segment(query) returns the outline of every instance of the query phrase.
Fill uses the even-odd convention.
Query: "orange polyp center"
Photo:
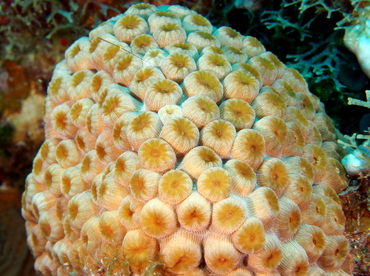
[[[48,188],[50,188],[50,186],[52,182],[52,174],[50,172],[46,172],[44,176],[45,180],[45,183]]]
[[[174,46],[183,50],[187,50],[190,49],[190,45],[189,44],[181,43],[176,43],[178,44],[174,44]]]
[[[70,218],[72,221],[75,220],[78,214],[78,212],[79,208],[77,204],[71,204],[69,208],[69,214]]]
[[[83,242],[86,244],[87,243],[89,239],[88,240],[88,235],[84,234],[82,234],[82,238],[81,236]]]
[[[121,21],[121,26],[124,28],[129,29],[133,29],[138,27],[140,23],[140,21],[136,16],[132,16],[128,15]]]
[[[205,87],[207,88],[211,88],[210,87],[209,83],[204,80],[199,80],[199,84],[200,84]]]
[[[160,93],[168,94],[173,93],[176,89],[175,85],[172,83],[168,81],[160,81],[156,83],[155,86],[156,91],[158,91]]]
[[[195,210],[189,215],[193,218],[194,218],[198,217],[197,210]]]
[[[156,51],[152,51],[149,53],[150,57],[154,58],[158,56],[160,53],[160,51],[158,50],[154,50]]]
[[[150,155],[155,158],[158,158],[161,154],[159,149],[152,149]]]
[[[243,113],[242,110],[237,110],[239,109],[235,110],[234,111],[235,116],[240,117],[244,114]]]
[[[67,115],[63,113],[59,113],[56,117],[56,122],[57,128],[61,129],[65,129],[67,125]]]
[[[212,57],[211,63],[215,66],[219,66],[221,67],[225,65],[225,61],[217,56],[213,56],[215,57]]]
[[[144,35],[140,37],[136,40],[135,41],[136,46],[141,47],[139,48],[144,48],[150,44],[152,40],[148,36]]]
[[[114,236],[114,232],[111,227],[110,227],[106,225],[101,226],[103,225],[99,226],[101,227],[101,232],[105,234],[104,235],[110,238],[114,238],[115,234]]]
[[[212,52],[216,54],[225,54],[225,52],[220,48],[216,46],[212,46],[214,47],[211,47]]]
[[[104,56],[106,60],[110,60],[114,58],[119,51],[120,49],[119,47],[115,46],[111,45],[113,46],[110,46],[108,50],[105,54]]]
[[[73,79],[73,81],[72,86],[76,87],[84,80],[85,76],[86,75],[82,72],[76,74],[72,77]]]
[[[201,31],[198,31],[197,34],[204,39],[210,40],[214,40],[214,36],[212,34],[205,32]]]
[[[180,182],[177,180],[173,180],[171,183],[171,187],[173,188],[177,188],[179,186]]]
[[[63,181],[64,186],[67,193],[70,191],[71,185],[71,180],[68,178],[64,178]]]
[[[147,120],[146,122],[144,118],[142,121],[141,119],[137,125],[136,130],[141,130],[146,127],[147,127],[148,123]]]
[[[71,55],[72,59],[73,58],[81,51],[81,48],[78,46],[80,45],[76,45],[76,46],[72,48]]]
[[[260,41],[255,40],[257,39],[253,39],[248,42],[250,42],[250,46],[255,47],[260,47],[261,46],[259,42]]]
[[[102,84],[102,79],[99,75],[99,77],[94,77],[92,83],[92,87],[94,91],[98,91],[100,88]]]
[[[50,236],[51,232],[51,225],[47,222],[45,223],[44,223],[41,225],[43,233],[48,237]]]
[[[247,170],[246,170],[242,168],[238,168],[239,173],[245,177],[249,175],[248,174]]]
[[[117,71],[123,71],[129,67],[131,63],[133,58],[132,55],[129,55],[125,56],[125,57],[121,59],[119,63],[117,63],[116,68]]]
[[[32,237],[31,235],[32,243],[37,246],[39,244],[39,240],[37,239],[36,235],[32,233],[32,235],[31,233]]]
[[[60,159],[66,159],[68,156],[69,155],[68,152],[67,148],[63,146],[59,146],[58,149],[57,154]]]
[[[60,77],[56,79],[51,85],[49,92],[49,94],[53,95],[56,94],[61,87],[61,83],[62,79]]]
[[[250,147],[250,150],[253,154],[256,150],[256,147],[257,146],[253,145]]]
[[[76,142],[79,148],[83,150],[84,148],[85,150],[85,145],[86,147],[85,143],[81,137],[76,137]]]
[[[135,4],[135,8],[140,9],[138,10],[143,10],[151,8],[151,4],[144,3],[140,3],[136,5]]]
[[[245,81],[240,81],[240,84],[243,85],[247,85],[249,84]]]
[[[126,166],[125,162],[121,162],[118,164],[120,165],[115,168],[119,170],[119,172],[124,172],[126,170]]]
[[[185,67],[185,62],[178,60],[174,62],[176,63],[174,65],[177,67],[181,68]]]
[[[104,158],[107,154],[105,150],[104,146],[100,145],[97,145],[96,148],[96,152],[98,156],[100,159],[104,159]]]
[[[132,218],[135,212],[130,209],[129,207],[127,210],[127,215]]]
[[[176,18],[176,15],[171,12],[161,11],[157,12],[156,11],[156,15],[163,17]]]
[[[276,211],[278,212],[279,210],[279,204],[278,199],[275,194],[272,190],[270,190],[266,193],[266,197],[268,200],[268,202],[271,208]]]
[[[207,26],[208,24],[207,20],[201,16],[199,15],[194,15],[192,18],[192,23],[199,26]]]
[[[85,158],[83,162],[82,161],[81,172],[84,173],[90,170],[91,165],[91,161],[92,162],[90,158]]]
[[[226,218],[231,218],[234,214],[235,213],[231,210],[230,210],[225,214]]]
[[[210,163],[216,161],[216,158],[212,155],[211,154],[206,152],[207,153],[204,153],[203,157],[203,161],[207,163]]]
[[[238,54],[239,55],[243,54],[241,51],[233,47],[229,47],[228,49],[234,54]]]
[[[136,189],[141,190],[144,188],[145,184],[145,183],[142,179],[138,178],[134,178],[133,185]]]
[[[111,97],[106,103],[103,107],[104,108],[103,113],[103,114],[108,115],[114,112],[115,109],[119,106],[120,102],[118,98],[116,97]]]
[[[181,265],[180,264],[188,262],[190,260],[191,260],[189,257],[185,256],[181,256],[177,262],[175,263],[174,267],[177,266]]]
[[[157,214],[156,213],[153,217],[153,221],[152,219],[153,224],[159,227],[162,227],[163,225],[163,218]]]
[[[89,52],[90,54],[94,52],[98,46],[101,41],[99,38],[95,38],[91,43],[89,48]]]
[[[137,73],[136,77],[136,81],[138,82],[142,82],[146,80],[147,79],[152,76],[152,71],[148,69],[144,70],[146,71],[140,71],[142,72]]]
[[[229,260],[223,257],[222,256],[219,260],[220,263],[224,263],[228,261]]]
[[[181,27],[176,24],[170,23],[165,25],[164,25],[161,27],[163,31],[168,32],[180,29],[180,28]]]
[[[82,104],[76,104],[78,105],[74,105],[73,109],[71,109],[70,115],[72,119],[72,120],[76,120],[80,114],[82,110]]]

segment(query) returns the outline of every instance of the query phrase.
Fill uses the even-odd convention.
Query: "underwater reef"
[[[307,83],[297,70],[287,67],[254,37],[242,35],[229,27],[214,28],[206,18],[183,6],[155,6],[143,3],[131,6],[125,13],[112,18],[91,31],[88,37],[81,37],[66,50],[65,57],[55,68],[44,105],[45,140],[34,160],[32,173],[28,175],[22,202],[22,214],[26,221],[29,245],[36,259],[35,270],[42,274],[110,274],[133,275],[157,274],[162,275],[255,275],[272,274],[285,275],[352,274],[352,257],[349,250],[349,243],[344,235],[345,219],[338,194],[348,186],[345,170],[340,162],[341,154],[336,141],[336,131],[318,98],[309,91]]]
[[[255,36],[269,50],[288,66],[297,69],[307,81],[310,92],[318,96],[325,104],[325,110],[334,120],[334,126],[346,135],[336,132],[334,138],[340,140],[345,149],[335,148],[338,153],[337,158],[352,154],[354,150],[361,150],[356,156],[365,163],[360,166],[366,170],[366,143],[362,143],[366,136],[356,134],[350,137],[354,133],[366,133],[369,127],[367,114],[369,110],[362,106],[347,106],[347,97],[364,99],[364,90],[369,89],[369,80],[361,71],[364,67],[361,61],[362,56],[345,44],[354,39],[353,33],[366,33],[366,21],[367,1],[210,1],[157,1],[152,4],[179,4],[197,11],[205,16],[216,27],[231,26],[244,36]],[[23,190],[23,181],[30,170],[32,159],[43,140],[44,121],[39,111],[55,64],[61,61],[68,46],[110,17],[118,15],[126,10],[135,2],[118,3],[109,1],[70,1],[62,4],[58,1],[6,1],[1,4],[0,18],[1,48],[1,67],[0,76],[2,80],[0,99],[0,137],[1,146],[0,157],[4,164],[0,171],[0,179],[5,192],[12,188]],[[369,213],[368,176],[363,169],[361,173],[354,173],[351,177],[350,186],[340,194],[346,217],[346,235],[350,242],[355,262],[354,275],[365,275],[369,268]],[[106,39],[105,43],[110,44],[109,58],[123,58],[131,49],[123,46],[117,52],[117,42]],[[120,260],[114,257],[105,270],[101,269],[99,273],[108,273]],[[166,270],[162,260],[147,269],[155,271]],[[164,74],[165,78],[180,84],[183,80]],[[130,92],[133,97],[146,105],[144,98]],[[227,62],[233,64],[230,53],[225,53]],[[216,152],[223,161],[228,154]],[[65,70],[63,66],[54,71],[54,80],[57,72]],[[199,57],[192,56],[198,69]],[[182,160],[181,154],[175,153],[178,163]],[[52,259],[51,243],[46,247]],[[204,126],[197,126],[201,137]],[[236,95],[224,97],[223,101],[232,99]],[[250,101],[251,106],[256,112],[258,103],[254,105]],[[170,110],[180,116],[179,109]],[[176,207],[178,203],[163,202]],[[183,109],[183,99],[177,105]],[[184,238],[183,233],[178,233],[177,238]],[[114,68],[116,60],[107,67]],[[158,42],[159,49],[167,48]],[[165,125],[166,119],[160,118],[160,122]],[[86,46],[85,42],[80,43],[81,49]],[[222,77],[216,76],[224,85]],[[342,39],[349,34],[351,39]],[[144,53],[135,53],[142,58]],[[200,56],[205,54],[197,49]],[[221,45],[222,50],[229,45]],[[241,130],[235,126],[237,134]],[[351,54],[346,47],[357,55]],[[200,144],[205,142],[199,137]],[[222,117],[215,120],[227,120]],[[126,263],[123,269],[129,269]],[[99,99],[92,99],[98,104]],[[161,71],[166,70],[158,65]],[[103,69],[109,72],[113,69]],[[187,97],[185,89],[183,93]]]

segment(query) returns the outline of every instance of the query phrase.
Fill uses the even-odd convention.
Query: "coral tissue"
[[[91,31],[88,37],[79,38],[66,52],[65,59],[56,66],[44,105],[45,141],[34,160],[32,173],[28,176],[22,211],[26,223],[29,245],[36,259],[35,268],[42,275],[287,275],[351,275],[351,261],[348,242],[343,235],[345,220],[337,193],[347,186],[345,173],[339,161],[341,157],[335,138],[335,129],[318,98],[309,92],[306,82],[296,70],[288,68],[255,38],[241,35],[229,27],[214,28],[206,18],[181,6],[171,6],[159,9],[149,4],[137,4]]]

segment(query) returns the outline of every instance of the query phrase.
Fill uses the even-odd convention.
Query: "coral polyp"
[[[255,38],[247,37],[228,27],[214,28],[206,18],[184,7],[176,6],[155,7],[149,4],[138,4],[130,7],[126,12],[107,21],[73,44],[66,52],[66,58],[57,65],[48,90],[45,107],[46,139],[36,157],[23,198],[22,213],[27,222],[28,243],[36,259],[35,268],[42,275],[245,275],[314,275],[315,271],[321,275],[351,275],[348,243],[343,233],[345,220],[337,194],[348,185],[338,155],[330,154],[328,149],[337,143],[335,130],[323,107],[308,89],[307,84],[299,72],[286,67]]]

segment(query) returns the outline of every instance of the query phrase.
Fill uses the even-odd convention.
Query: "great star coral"
[[[80,38],[66,51],[66,59],[57,65],[50,84],[44,110],[46,140],[35,158],[32,172],[27,179],[27,187],[23,197],[22,213],[27,222],[28,243],[36,259],[35,268],[42,275],[178,275],[316,275],[349,275],[351,271],[348,243],[344,236],[344,216],[336,193],[347,187],[347,180],[335,149],[335,130],[321,103],[308,89],[306,82],[296,70],[288,68],[254,38],[243,36],[228,27],[214,28],[207,19],[184,7],[174,6],[157,8],[148,4],[137,4],[91,31],[89,37]]]

